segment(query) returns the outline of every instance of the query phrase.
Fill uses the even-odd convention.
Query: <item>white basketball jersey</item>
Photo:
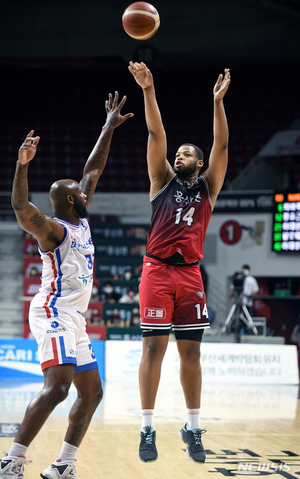
[[[90,228],[86,219],[80,219],[79,224],[75,225],[62,220],[58,218],[54,218],[66,228],[66,234],[64,240],[53,252],[49,251],[45,252],[40,251],[41,258],[43,263],[41,288],[31,303],[31,308],[44,308],[46,314],[48,318],[57,317],[60,309],[82,312],[86,311],[90,300],[93,281],[93,271],[94,247],[91,236]]]

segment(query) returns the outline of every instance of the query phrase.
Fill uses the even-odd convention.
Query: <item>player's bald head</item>
[[[74,195],[78,192],[79,188],[79,184],[75,181],[71,179],[63,179],[55,182],[52,185],[49,192],[50,199],[53,205],[53,206],[58,204],[63,205],[63,204],[66,199],[68,195]]]

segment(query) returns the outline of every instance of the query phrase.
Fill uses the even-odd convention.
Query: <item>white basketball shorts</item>
[[[85,319],[79,312],[68,310],[60,310],[57,317],[48,319],[45,312],[44,308],[30,308],[29,317],[29,324],[33,335],[37,341],[38,345],[38,352],[42,370],[52,366],[63,364],[75,364],[74,372],[76,373],[90,370],[98,367],[97,361],[92,348],[90,340],[86,332],[85,324]]]

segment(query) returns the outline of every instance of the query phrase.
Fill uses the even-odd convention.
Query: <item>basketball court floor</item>
[[[140,407],[138,385],[136,381],[124,382],[104,382],[104,398],[97,410],[77,456],[77,479],[177,479],[200,478],[215,479],[230,476],[270,476],[274,478],[300,478],[300,413],[299,386],[271,386],[239,384],[220,385],[213,383],[203,384],[201,426],[208,431],[202,436],[208,459],[204,464],[198,464],[189,459],[185,452],[185,445],[179,438],[179,430],[186,421],[183,395],[179,383],[160,383],[156,405],[155,425],[157,432],[158,461],[151,463],[142,463],[138,457],[140,418]],[[28,450],[27,458],[33,462],[25,467],[24,479],[37,479],[41,471],[53,462],[53,457],[58,457],[66,428],[68,412],[77,393],[72,388],[66,401],[58,406]],[[13,434],[14,424],[21,421],[27,404],[41,388],[42,383],[17,380],[0,380],[0,422],[4,431]],[[9,449],[13,437],[0,437],[0,453]]]

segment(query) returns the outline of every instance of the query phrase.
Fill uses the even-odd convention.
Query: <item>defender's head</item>
[[[77,219],[86,217],[88,213],[86,205],[87,199],[86,195],[82,191],[80,185],[76,181],[69,179],[62,179],[64,180],[59,180],[52,184],[49,193],[50,198],[52,205],[53,211],[56,216],[60,217],[72,214]]]

